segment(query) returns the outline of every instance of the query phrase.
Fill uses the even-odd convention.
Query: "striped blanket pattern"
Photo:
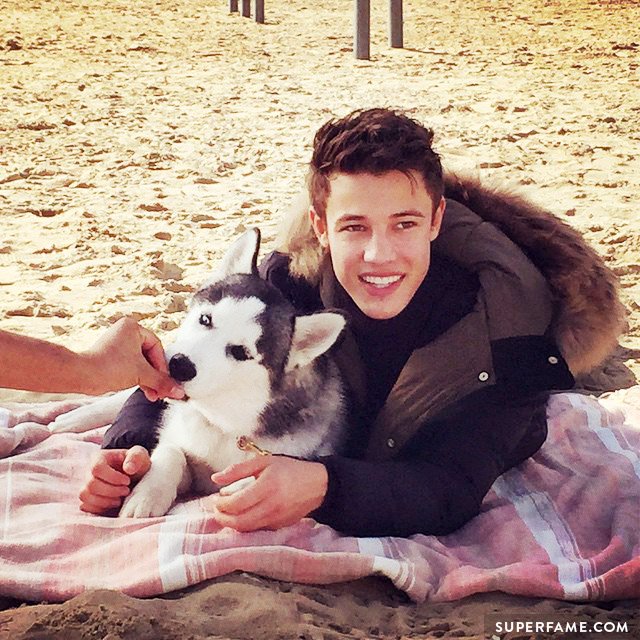
[[[350,580],[373,574],[385,575],[414,601],[452,601],[477,592],[500,591],[514,594],[593,602],[640,596],[640,386],[599,399],[572,393],[553,395],[548,405],[549,437],[542,449],[531,459],[499,478],[486,498],[481,513],[459,531],[443,537],[426,536],[369,538],[346,537],[310,519],[280,530],[242,533],[220,528],[196,498],[177,504],[167,516],[138,520],[101,517],[79,512],[77,497],[102,436],[102,429],[80,434],[50,434],[45,424],[74,403],[56,403],[0,410],[0,595],[32,601],[63,601],[91,588],[112,588],[134,596],[154,596],[237,570],[288,581],[321,584]]]

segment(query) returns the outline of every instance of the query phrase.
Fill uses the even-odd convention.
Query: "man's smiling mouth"
[[[385,287],[394,284],[402,279],[404,277],[401,275],[383,276],[363,275],[359,277],[365,283],[379,287]]]

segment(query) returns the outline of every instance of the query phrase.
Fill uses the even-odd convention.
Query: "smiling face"
[[[410,176],[395,170],[377,175],[366,173],[349,174],[339,173],[330,179],[330,192],[326,205],[326,215],[322,218],[312,209],[310,213],[313,226],[320,243],[329,250],[336,278],[362,312],[373,319],[388,319],[396,316],[407,306],[426,275],[430,264],[430,244],[438,235],[445,206],[443,198],[435,208],[419,174],[412,171]]]

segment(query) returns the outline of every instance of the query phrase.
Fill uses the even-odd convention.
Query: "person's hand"
[[[283,456],[269,456],[256,457],[244,462],[230,466],[218,473],[212,475],[212,480],[219,485],[227,485],[244,478],[254,476],[257,480],[229,496],[215,494],[203,500],[205,508],[212,511],[218,523],[240,531],[251,531],[259,529],[276,529],[296,523],[321,505],[327,490],[328,476],[325,466],[320,463],[300,460]]]
[[[168,374],[168,370],[162,345],[158,337],[152,332],[140,325],[133,318],[121,318],[105,332],[89,351],[85,353],[91,364],[89,369],[104,387],[105,391],[124,389],[135,386],[140,386],[149,401],[153,401],[167,397],[177,399],[184,397],[184,391]]]
[[[140,446],[135,446],[130,449],[123,449],[101,450],[95,460],[90,471],[90,477],[80,494],[80,509],[85,512],[96,514],[103,514],[115,509],[119,509],[124,499],[130,492],[133,485],[150,470],[151,462],[148,451]]]

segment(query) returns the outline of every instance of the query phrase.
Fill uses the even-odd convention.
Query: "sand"
[[[388,48],[386,2],[372,3],[371,61],[356,61],[352,52],[352,3],[325,0],[267,3],[265,26],[227,12],[227,2],[205,3],[193,0],[83,1],[0,0],[0,326],[78,348],[90,345],[104,327],[123,314],[133,315],[168,341],[194,288],[203,280],[232,238],[251,225],[262,228],[265,250],[272,249],[279,218],[303,183],[313,132],[328,118],[370,105],[401,108],[436,129],[437,148],[447,165],[517,186],[585,234],[620,278],[622,300],[630,311],[629,329],[616,352],[584,385],[596,391],[629,386],[640,378],[640,220],[634,201],[640,187],[640,91],[638,81],[640,5],[630,0],[492,1],[405,1],[405,49]],[[11,608],[0,615],[0,638],[242,638],[481,637],[484,613],[491,610],[571,611],[575,616],[631,616],[631,605],[601,608],[491,594],[448,605],[411,604],[380,579],[330,587],[294,586],[236,574],[175,597],[142,601],[107,592],[88,593],[63,605]],[[17,392],[1,392],[2,402],[27,397]]]

